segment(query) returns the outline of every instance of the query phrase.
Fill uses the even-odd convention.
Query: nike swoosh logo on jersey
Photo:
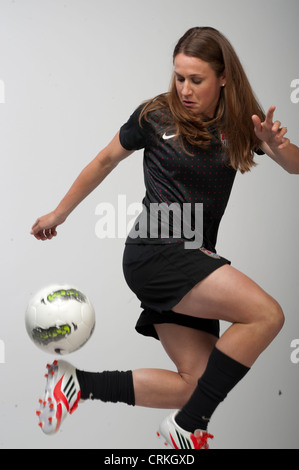
[[[175,134],[173,135],[167,135],[165,132],[164,135],[161,137],[165,140],[168,140],[173,138],[177,136]]]

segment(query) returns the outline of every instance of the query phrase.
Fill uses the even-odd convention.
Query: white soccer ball
[[[52,285],[42,289],[33,296],[28,305],[25,316],[25,322],[27,331],[29,336],[37,347],[48,353],[56,355],[63,355],[72,353],[82,347],[90,339],[95,327],[95,311],[89,299],[82,293],[70,285]]]

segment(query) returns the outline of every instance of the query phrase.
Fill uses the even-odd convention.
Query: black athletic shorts
[[[124,275],[128,285],[141,302],[142,312],[136,325],[137,332],[141,334],[159,339],[154,326],[155,324],[172,323],[204,331],[219,337],[219,320],[213,320],[196,318],[176,313],[171,310],[194,286],[218,268],[226,264],[231,264],[228,260],[204,249],[185,249],[183,243],[179,242],[166,245],[150,244],[126,244],[123,260]]]

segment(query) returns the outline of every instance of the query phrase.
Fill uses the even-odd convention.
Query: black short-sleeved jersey
[[[120,129],[120,143],[126,150],[135,150],[144,149],[144,176],[146,192],[143,202],[143,212],[149,213],[151,205],[164,203],[169,206],[175,202],[181,209],[187,204],[187,209],[191,209],[191,230],[197,230],[195,218],[195,208],[203,203],[203,246],[209,250],[215,251],[218,230],[220,222],[228,202],[235,177],[236,172],[229,164],[228,156],[215,129],[209,128],[212,138],[210,145],[205,149],[193,146],[184,141],[184,145],[180,145],[180,140],[176,138],[174,128],[171,124],[171,117],[168,110],[160,110],[149,113],[149,121],[143,119],[141,127],[138,120],[143,107],[141,105]],[[128,238],[127,243],[172,243],[179,240],[187,240],[191,236],[186,236],[185,231],[181,230],[181,237],[173,233],[171,226],[169,236],[163,238],[160,227],[157,236],[153,236],[148,227],[147,235],[142,234],[136,238],[136,229],[133,236]],[[175,222],[171,211],[169,220],[170,225]],[[140,216],[136,223],[140,222]]]

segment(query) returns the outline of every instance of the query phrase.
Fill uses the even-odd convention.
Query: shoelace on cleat
[[[207,441],[209,439],[213,439],[214,437],[214,436],[206,432],[204,432],[204,433],[196,435],[192,434],[191,437],[192,440],[194,444],[195,449],[209,449],[209,445]]]

